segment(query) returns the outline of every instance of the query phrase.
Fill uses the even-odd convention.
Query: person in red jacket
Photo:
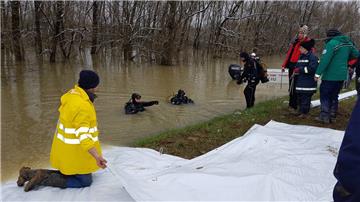
[[[298,105],[297,101],[297,97],[295,89],[297,79],[295,75],[293,75],[293,71],[301,53],[300,52],[300,43],[304,41],[308,41],[311,39],[307,36],[308,32],[308,26],[304,25],[300,25],[299,31],[295,38],[291,41],[289,49],[287,53],[286,58],[282,65],[282,71],[284,72],[286,67],[289,71],[289,102],[289,108],[296,112]]]
[[[349,71],[353,72],[352,73],[351,75],[353,75],[355,72],[355,85],[357,92],[358,98],[360,95],[360,54],[359,57],[356,59],[351,59],[348,63],[349,67]],[[360,48],[358,51],[360,52]],[[352,77],[353,76],[349,77],[352,78]],[[351,79],[350,80],[351,82]]]

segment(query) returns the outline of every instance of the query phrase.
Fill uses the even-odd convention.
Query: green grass
[[[287,105],[287,97],[285,97],[258,103],[253,108],[240,111],[239,109],[230,114],[217,117],[207,121],[182,128],[169,130],[162,133],[141,139],[134,143],[133,146],[151,148],[159,151],[161,150],[165,153],[178,156],[189,159],[198,156],[218,147],[236,138],[241,136],[251,127],[255,124],[259,124],[263,125],[272,120],[292,124],[307,125],[331,128],[341,130],[345,130],[349,118],[356,99],[355,97],[345,100],[340,102],[339,109],[339,114],[335,123],[328,125],[324,125],[313,120],[319,115],[319,108],[312,109],[308,117],[306,118],[299,118],[289,113]]]

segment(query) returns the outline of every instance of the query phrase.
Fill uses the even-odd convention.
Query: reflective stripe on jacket
[[[296,88],[296,92],[307,93],[315,93],[317,89],[317,83],[314,79],[315,73],[318,66],[318,58],[310,51],[306,54],[301,54],[299,59],[296,65],[296,68],[299,68],[299,73],[297,76]]]
[[[54,135],[50,156],[50,160],[52,167],[59,169],[62,173],[67,175],[80,174],[86,174],[94,172],[99,169],[94,158],[89,154],[88,150],[94,146],[101,156],[101,149],[98,137],[99,132],[97,126],[96,112],[93,104],[84,90],[77,86],[76,86],[61,97],[61,105],[59,109],[60,114],[57,129]]]

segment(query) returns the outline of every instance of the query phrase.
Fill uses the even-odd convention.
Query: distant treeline
[[[353,38],[355,43],[360,43],[360,14],[358,1],[335,2],[330,1],[186,1],[109,1],[1,1],[1,50],[10,52],[16,60],[21,61],[26,57],[24,50],[31,48],[42,58],[47,59],[51,62],[68,59],[87,48],[91,48],[91,54],[96,54],[109,49],[116,49],[122,60],[127,61],[137,58],[165,65],[172,65],[178,60],[183,50],[199,50],[204,51],[214,57],[235,56],[242,50],[249,51],[256,48],[261,55],[281,54],[285,52],[291,39],[296,32],[300,24],[307,24],[311,30],[309,36],[318,40],[317,46],[322,47],[326,29],[335,27]]]

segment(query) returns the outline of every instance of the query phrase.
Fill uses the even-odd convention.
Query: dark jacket
[[[315,73],[318,66],[318,58],[311,52],[313,51],[310,51],[306,54],[301,54],[295,68],[299,68],[299,73],[297,76],[296,88],[296,92],[303,93],[315,93],[317,89],[317,83],[314,79]]]
[[[334,175],[344,188],[351,193],[360,192],[360,132],[359,134],[360,128],[360,99],[358,99],[355,108],[354,108],[345,133],[340,149],[336,165],[334,171]]]
[[[353,66],[353,69],[355,69],[355,73],[357,78],[360,77],[360,54],[359,55],[356,62]],[[360,52],[360,50],[358,51]]]
[[[177,94],[170,99],[171,104],[175,105],[179,105],[184,104],[195,103],[191,99],[187,97],[185,91],[181,89],[179,89]]]
[[[243,81],[247,81],[249,85],[250,84],[258,84],[260,79],[259,78],[260,68],[262,68],[258,65],[257,64],[255,60],[251,58],[248,58],[244,65],[244,70],[240,78],[238,79],[238,83],[240,83]]]

